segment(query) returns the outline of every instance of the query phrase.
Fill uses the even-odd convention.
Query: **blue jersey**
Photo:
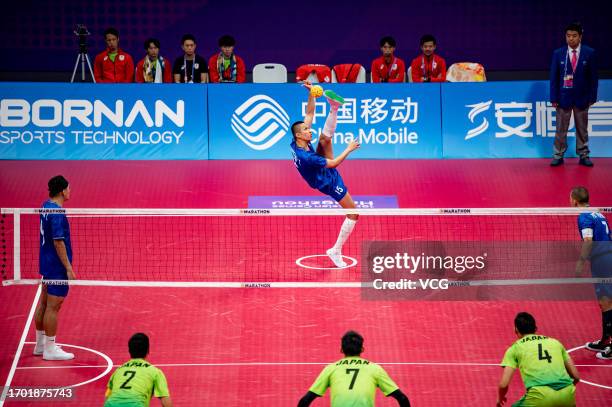
[[[291,145],[294,163],[302,176],[311,187],[320,190],[334,183],[338,176],[338,171],[334,168],[326,168],[327,162],[326,158],[316,153],[311,143],[309,143],[307,149],[300,148],[294,140]]]
[[[591,254],[591,259],[606,254],[611,254],[610,250],[612,243],[611,244],[612,239],[610,235],[610,227],[604,215],[598,212],[584,212],[579,215],[578,220],[578,227],[579,233],[582,239],[592,237],[593,243]]]
[[[54,240],[63,240],[66,248],[67,256],[72,265],[72,252],[68,219],[64,213],[41,213],[40,218],[40,247],[39,270],[40,274],[48,279],[67,279],[67,272],[56,251],[54,244]],[[61,209],[61,207],[48,199],[42,206],[43,209]]]

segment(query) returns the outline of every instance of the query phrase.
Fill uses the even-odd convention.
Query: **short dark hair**
[[[358,356],[362,353],[363,349],[363,337],[358,333],[354,331],[347,331],[343,336],[341,342],[342,352],[347,356]]]
[[[142,358],[146,357],[149,352],[149,339],[147,335],[143,333],[136,333],[128,340],[128,345],[130,356],[133,358]]]
[[[223,47],[226,46],[228,47],[235,46],[236,42],[235,38],[233,36],[229,35],[224,35],[219,38],[218,43],[219,47]]]
[[[588,204],[589,202],[589,193],[586,187],[582,186],[577,186],[571,189],[571,197],[579,203],[584,204]]]
[[[58,175],[53,177],[48,181],[48,185],[49,195],[52,198],[56,196],[69,186],[69,182],[62,175]]]
[[[583,33],[583,28],[581,23],[579,22],[573,22],[566,26],[565,31],[567,34],[567,31],[575,31],[579,33],[579,35],[582,35]]]
[[[535,319],[532,315],[526,312],[521,312],[516,315],[514,322],[515,327],[518,332],[522,335],[532,334],[536,332],[537,328]]]
[[[420,40],[420,46],[423,46],[424,43],[429,42],[433,42],[434,45],[436,45],[436,40],[434,36],[430,34],[426,34],[422,36]]]
[[[144,43],[144,49],[147,50],[152,42],[155,46],[155,47],[160,48],[160,42],[158,39],[154,38],[148,38]]]
[[[386,44],[388,44],[393,47],[396,47],[396,40],[391,36],[386,36],[382,38],[381,38],[379,42],[381,48],[382,47]]]
[[[195,43],[197,43],[195,36],[192,34],[186,34],[182,36],[181,41],[181,45],[183,45],[185,41],[190,40],[191,40]]]
[[[108,27],[104,32],[104,37],[106,37],[106,35],[111,34],[119,38],[119,32],[116,28],[112,27]]]
[[[297,129],[300,124],[304,124],[304,122],[302,121],[296,121],[291,125],[291,129],[294,139],[296,134],[297,130]]]

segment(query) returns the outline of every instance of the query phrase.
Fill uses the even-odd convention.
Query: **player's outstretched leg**
[[[342,268],[347,266],[342,257],[342,248],[352,232],[358,220],[358,214],[348,214],[345,219],[342,225],[335,245],[326,252],[332,261],[337,267]],[[356,205],[348,192],[339,202],[339,203],[342,208],[349,209],[356,208]]]
[[[330,90],[326,90],[324,94],[328,101],[330,108],[322,133],[319,138],[319,142],[317,148],[317,153],[328,159],[334,159],[332,141],[337,125],[337,115],[339,107],[344,103],[344,98],[343,98]]]

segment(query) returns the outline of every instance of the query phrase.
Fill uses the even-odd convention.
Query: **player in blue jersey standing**
[[[43,203],[40,218],[40,246],[39,271],[42,276],[42,293],[35,312],[36,340],[34,355],[42,355],[44,360],[67,360],[75,358],[73,354],[63,351],[60,346],[56,345],[56,336],[59,311],[69,290],[68,279],[75,279],[75,275],[72,265],[72,252],[68,219],[62,209],[64,202],[70,199],[71,190],[68,182],[63,176],[59,175],[49,179],[48,185],[50,198]]]
[[[570,202],[573,207],[584,207],[585,211],[578,216],[578,229],[583,242],[579,260],[576,266],[576,273],[581,274],[586,261],[590,259],[592,277],[610,279],[612,275],[612,238],[609,225],[604,215],[600,212],[589,210],[589,193],[585,187],[579,186],[572,189],[570,196]],[[602,315],[602,335],[601,339],[585,344],[586,348],[597,353],[598,358],[606,360],[612,360],[612,284],[595,284],[595,289]]]
[[[333,198],[342,208],[349,209],[356,208],[355,203],[336,168],[344,161],[351,152],[359,148],[361,144],[356,140],[352,140],[343,152],[334,158],[332,141],[337,123],[337,115],[339,107],[344,103],[344,99],[329,89],[323,93],[328,101],[330,108],[322,133],[319,138],[316,150],[311,146],[312,132],[311,126],[314,118],[315,106],[315,98],[310,93],[305,116],[303,121],[298,121],[292,124],[293,141],[291,145],[294,162],[299,172],[309,186]],[[347,266],[342,257],[342,247],[352,232],[358,219],[358,214],[347,214],[336,242],[333,247],[327,250],[327,254],[336,266],[340,268]],[[311,86],[309,82],[305,82],[305,87],[310,90]]]

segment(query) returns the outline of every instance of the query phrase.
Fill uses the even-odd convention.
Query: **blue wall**
[[[290,125],[303,117],[307,96],[305,89],[298,84],[190,85],[129,85],[0,83],[0,159],[290,159]],[[334,148],[340,152],[354,136],[361,138],[362,147],[351,157],[366,159],[545,157],[551,156],[555,125],[555,109],[548,104],[548,83],[544,81],[513,82],[420,84],[337,84],[328,86],[345,96],[346,102],[339,111],[337,132],[334,136]],[[589,111],[590,146],[594,157],[612,157],[612,80],[601,80],[598,101]],[[328,106],[322,97],[317,102],[313,129],[316,136],[323,128]],[[574,138],[570,136],[568,155],[573,155]]]

